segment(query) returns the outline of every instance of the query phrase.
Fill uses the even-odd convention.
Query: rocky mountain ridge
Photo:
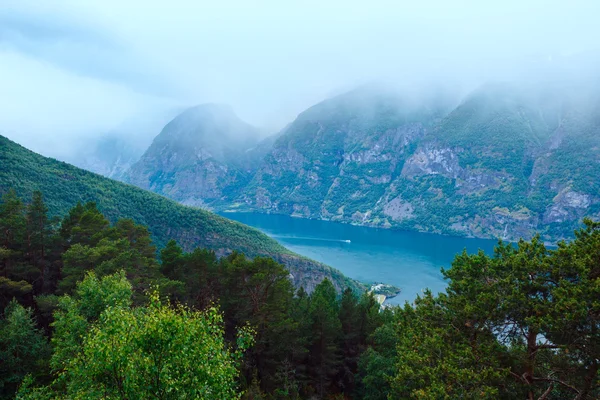
[[[197,145],[191,157],[174,156],[171,150],[181,139],[181,135],[167,135],[173,128],[169,123],[143,157],[128,173],[128,181],[186,203],[221,210],[277,213],[385,228],[411,229],[434,233],[514,240],[541,232],[545,240],[568,238],[583,216],[600,217],[600,111],[600,85],[588,83],[584,86],[522,87],[508,84],[488,85],[475,91],[458,104],[443,96],[425,96],[417,100],[386,90],[363,88],[323,101],[302,113],[276,137],[258,145],[254,139],[232,146],[223,125],[212,125],[203,120],[192,131]],[[204,138],[212,132],[213,137],[225,138],[208,145]],[[214,145],[231,157],[216,156]],[[226,114],[234,125],[240,123],[233,114]],[[162,142],[161,136],[170,136],[170,142]]]

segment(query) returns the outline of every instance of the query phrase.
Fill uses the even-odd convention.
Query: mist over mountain
[[[126,173],[125,180],[140,187],[154,191],[189,205],[203,206],[215,200],[222,200],[236,196],[236,189],[243,187],[250,178],[253,162],[251,149],[259,143],[259,133],[257,129],[239,119],[228,105],[204,104],[189,109],[180,114],[166,125],[137,163]]]
[[[590,0],[576,0],[570,3],[535,0],[524,2],[513,0],[493,4],[466,0],[457,5],[437,0],[428,0],[410,5],[384,0],[349,4],[340,0],[287,4],[266,0],[255,8],[235,0],[209,4],[185,0],[173,0],[168,7],[148,8],[142,2],[50,0],[41,4],[32,0],[5,0],[0,7],[0,85],[4,100],[0,109],[0,133],[44,155],[70,160],[80,152],[80,143],[116,129],[124,121],[157,104],[188,107],[211,102],[231,105],[242,119],[266,132],[277,132],[309,106],[375,79],[418,89],[431,82],[454,85],[464,94],[489,81],[525,81],[545,77],[553,81],[597,69],[590,60],[597,57],[599,29],[594,16],[600,13],[600,4]]]
[[[594,177],[600,170],[599,81],[588,75],[575,79],[552,83],[532,82],[527,85],[519,82],[489,83],[462,97],[452,90],[436,88],[418,91],[419,95],[388,86],[368,85],[323,101],[304,111],[282,131],[256,146],[256,139],[235,140],[243,131],[247,138],[257,138],[239,127],[245,125],[229,112],[218,114],[227,116],[228,124],[206,122],[215,110],[204,105],[201,109],[210,113],[183,114],[168,124],[139,162],[129,172],[128,181],[183,202],[221,210],[251,210],[379,227],[407,229],[455,235],[515,239],[541,232],[548,241],[567,237],[584,215],[600,216],[600,200]]]
[[[161,105],[145,109],[141,112],[128,118],[113,129],[105,133],[98,133],[92,136],[80,138],[77,142],[76,151],[58,158],[79,167],[113,179],[122,180],[125,172],[139,159],[165,124],[183,110],[179,107]]]

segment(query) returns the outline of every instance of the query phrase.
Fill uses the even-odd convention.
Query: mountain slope
[[[537,230],[548,240],[570,237],[583,215],[600,216],[600,194],[596,177],[600,172],[600,117],[597,85],[588,81],[586,85],[549,85],[525,87],[506,85],[487,85],[476,91],[453,109],[445,107],[448,103],[431,101],[412,102],[385,93],[356,91],[323,102],[302,113],[276,142],[239,200],[252,209],[380,227],[392,227],[447,234],[514,239],[529,237]]]
[[[258,144],[258,131],[238,118],[228,106],[205,104],[185,110],[165,126],[138,162],[132,166],[124,178],[129,183],[167,196],[188,205],[206,206],[216,201],[230,199],[235,191],[246,184],[252,176],[249,171],[252,161],[246,151]]]
[[[102,212],[113,221],[119,218],[129,218],[148,226],[157,245],[161,247],[170,239],[176,239],[187,251],[198,246],[214,249],[220,255],[236,250],[251,256],[263,255],[270,256],[286,265],[289,269],[297,286],[303,285],[309,291],[326,276],[333,280],[338,288],[346,286],[359,287],[357,283],[346,278],[338,271],[317,262],[298,256],[257,230],[200,209],[187,207],[153,193],[88,172],[65,163],[41,156],[28,150],[0,135],[0,195],[13,187],[21,197],[30,196],[33,190],[42,190],[51,215],[64,214],[79,201],[95,201]]]
[[[361,205],[377,203],[390,183],[400,174],[404,162],[420,138],[424,136],[444,113],[447,106],[443,102],[427,101],[422,103],[410,101],[395,94],[378,88],[365,87],[320,103],[300,114],[273,146],[271,153],[267,155],[242,197],[242,201],[251,207],[300,216],[322,218],[349,222],[364,223],[371,220],[371,214]]]
[[[584,215],[598,216],[598,191],[581,183],[590,181],[593,171],[600,174],[600,154],[597,150],[600,143],[600,124],[588,124],[587,128],[589,132],[587,145],[577,151],[568,144],[581,143],[582,126],[576,120],[593,118],[594,110],[581,107],[594,101],[592,95],[568,88],[518,88],[505,85],[484,87],[469,97],[443,120],[439,126],[420,142],[414,154],[407,160],[400,178],[394,185],[397,189],[391,195],[415,208],[414,218],[404,222],[403,226],[454,234],[514,239],[529,237],[537,230],[548,240],[570,237]],[[574,165],[569,159],[582,161],[590,172]]]
[[[77,152],[61,160],[79,167],[113,179],[123,180],[125,174],[135,162],[137,162],[156,136],[166,124],[184,109],[177,106],[155,105],[146,107],[130,117],[111,130],[99,136],[84,137]]]
[[[144,150],[141,150],[118,135],[111,134],[103,137],[93,144],[92,150],[87,154],[74,161],[74,165],[89,171],[94,172],[112,179],[121,180],[134,163],[138,161]]]
[[[600,217],[600,94],[599,80],[585,77],[578,80],[523,84],[488,84],[474,91],[458,104],[444,91],[406,95],[379,87],[367,86],[324,101],[304,111],[279,134],[243,152],[240,147],[226,151],[236,157],[218,159],[210,153],[207,163],[198,161],[197,149],[184,158],[181,151],[169,151],[177,146],[192,149],[195,145],[168,125],[157,139],[150,154],[161,154],[155,158],[145,157],[143,177],[155,177],[161,183],[156,187],[131,179],[132,183],[149,188],[179,201],[205,205],[222,210],[251,210],[388,228],[408,229],[443,234],[514,240],[540,232],[546,241],[569,238],[583,216]],[[192,121],[187,129],[193,138],[204,137],[206,124],[202,119]],[[207,186],[205,176],[212,176],[212,186]]]

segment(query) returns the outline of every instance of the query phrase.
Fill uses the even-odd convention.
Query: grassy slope
[[[360,287],[357,283],[344,277],[339,271],[291,252],[272,239],[257,230],[200,209],[183,206],[173,201],[153,193],[116,181],[34,153],[0,135],[0,194],[13,187],[21,197],[29,197],[34,190],[41,190],[52,215],[63,215],[78,202],[95,201],[100,209],[112,222],[119,218],[130,218],[141,224],[148,226],[157,245],[161,247],[170,239],[176,239],[184,248],[189,249],[200,246],[213,249],[220,255],[237,249],[249,256],[266,255],[274,258],[288,266],[295,279],[295,283],[303,285],[309,290],[324,277],[330,277],[338,287],[349,285],[355,288]]]

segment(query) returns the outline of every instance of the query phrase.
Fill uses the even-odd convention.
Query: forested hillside
[[[369,294],[358,295],[347,288],[340,297],[330,280],[325,279],[309,294],[302,288],[295,290],[284,266],[265,256],[249,259],[239,252],[220,258],[212,250],[197,248],[187,253],[172,239],[157,255],[149,230],[127,218],[111,224],[93,202],[77,205],[60,218],[50,218],[41,192],[34,192],[27,205],[11,190],[0,200],[0,311],[0,398],[13,398],[17,389],[25,399],[86,398],[142,399],[153,398],[189,398],[228,399],[239,398],[246,391],[248,398],[263,398],[267,393],[278,398],[296,398],[301,395],[324,397],[331,393],[352,392],[356,386],[357,358],[366,345],[367,338],[385,316],[379,314],[379,303]]]
[[[327,278],[310,293],[293,287],[284,266],[265,256],[250,259],[238,252],[219,258],[213,251],[199,248],[186,252],[173,239],[157,254],[148,229],[126,218],[111,224],[93,202],[77,205],[58,218],[49,218],[42,192],[33,192],[25,203],[11,190],[0,200],[0,395],[2,399],[175,399],[434,399],[597,399],[600,395],[600,273],[597,261],[600,256],[600,224],[588,220],[572,241],[549,251],[538,237],[515,245],[499,244],[493,257],[480,253],[457,255],[450,269],[443,272],[449,283],[447,292],[434,296],[427,291],[412,304],[382,310],[371,294],[356,295],[348,288],[340,296]]]
[[[183,206],[173,201],[147,191],[103,177],[55,160],[38,155],[0,136],[0,193],[5,193],[12,188],[22,197],[29,197],[34,190],[43,191],[50,215],[62,215],[79,202],[95,201],[100,211],[113,223],[120,218],[129,218],[148,227],[153,236],[154,244],[161,248],[171,239],[177,240],[185,250],[190,250],[198,246],[214,250],[219,256],[237,250],[251,257],[263,255],[272,257],[289,267],[295,286],[303,286],[310,291],[325,277],[329,277],[339,290],[349,286],[358,290],[360,284],[347,279],[338,271],[319,263],[294,254],[257,230],[200,209]]]

